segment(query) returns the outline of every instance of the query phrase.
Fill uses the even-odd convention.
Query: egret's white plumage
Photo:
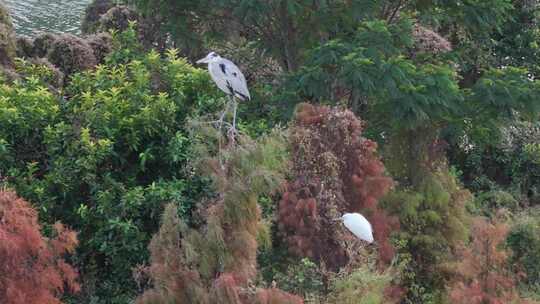
[[[342,217],[343,222],[346,228],[351,231],[354,235],[363,240],[367,241],[368,243],[372,243],[374,239],[373,238],[372,226],[369,222],[365,217],[358,213],[345,213]]]
[[[241,100],[250,100],[250,94],[248,90],[246,80],[243,74],[240,70],[234,63],[227,59],[223,58],[214,52],[210,52],[206,57],[197,61],[197,63],[207,63],[209,73],[212,79],[221,90],[227,94],[238,98]]]

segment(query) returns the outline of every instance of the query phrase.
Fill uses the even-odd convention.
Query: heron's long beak
[[[201,59],[195,62],[198,64],[205,63],[206,63],[210,62],[209,61],[208,57],[206,57]]]

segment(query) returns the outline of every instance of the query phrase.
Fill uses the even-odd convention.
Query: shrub
[[[97,34],[88,36],[86,39],[93,51],[93,53],[98,63],[103,63],[106,57],[112,50],[112,36],[107,33],[99,33]]]
[[[130,27],[130,22],[137,22],[137,33],[139,41],[146,50],[155,49],[162,53],[165,51],[167,46],[172,46],[170,37],[161,31],[163,22],[162,13],[158,12],[143,14],[126,5],[119,5],[119,3],[131,3],[131,1],[94,0],[87,8],[82,24],[82,32],[86,34],[95,34],[101,32],[108,32],[113,31],[122,32]]]
[[[474,191],[488,192],[502,190],[513,194],[515,198],[525,205],[535,205],[540,203],[540,162],[540,150],[537,143],[540,139],[540,128],[538,122],[529,122],[521,120],[514,120],[499,129],[501,134],[484,140],[479,135],[471,134],[469,139],[470,143],[464,146],[460,145],[451,150],[450,160],[463,171],[463,179],[468,188]],[[465,146],[470,147],[465,150]]]
[[[384,167],[376,154],[376,143],[362,137],[362,122],[350,111],[337,108],[300,104],[297,109],[295,120],[290,132],[290,141],[292,152],[291,180],[288,184],[279,206],[279,229],[292,253],[302,257],[308,257],[318,261],[324,261],[329,268],[335,269],[346,264],[348,259],[345,250],[339,242],[346,234],[343,225],[332,220],[345,212],[362,212],[373,225],[375,239],[379,244],[379,252],[382,262],[389,262],[393,255],[393,249],[389,240],[390,233],[396,228],[397,221],[377,206],[377,201],[391,188],[392,180],[384,174]]]
[[[390,272],[379,273],[374,269],[368,265],[362,265],[356,269],[351,273],[340,274],[332,280],[328,304],[378,304],[397,303],[389,298],[386,293],[389,289],[393,276]]]
[[[509,193],[501,190],[494,190],[491,191],[480,193],[475,197],[475,204],[478,209],[481,210],[484,216],[490,216],[498,210],[503,208],[510,211],[514,212],[518,210],[519,206],[519,202]]]
[[[46,59],[44,58],[32,58],[27,61],[17,61],[18,66],[17,68],[19,72],[24,74],[22,75],[39,75],[41,80],[45,83],[55,88],[61,88],[64,84],[65,74],[62,72]]]
[[[82,33],[87,34],[94,33],[98,31],[100,17],[104,14],[110,9],[114,6],[114,2],[111,0],[94,0],[85,8],[85,13],[82,20],[81,29]]]
[[[106,32],[111,30],[115,30],[121,32],[126,30],[129,26],[129,21],[136,21],[139,19],[139,15],[133,10],[126,6],[115,6],[111,8],[99,18],[99,26],[100,30]]]
[[[23,63],[18,65],[23,76],[20,82],[8,86],[0,79],[0,176],[24,198],[40,204],[35,206],[45,223],[51,224],[58,219],[79,231],[80,244],[73,262],[79,265],[84,286],[78,300],[113,303],[124,303],[135,296],[135,282],[130,279],[132,266],[145,263],[148,257],[147,246],[153,233],[158,229],[160,215],[166,202],[173,202],[184,217],[190,214],[199,196],[206,191],[205,180],[186,169],[190,144],[185,126],[185,118],[212,110],[221,102],[206,72],[192,67],[170,50],[163,58],[156,53],[143,54],[132,51],[127,56],[125,44],[119,44],[119,48],[108,57],[108,63],[92,70],[72,75],[71,81],[60,96],[56,90],[49,89],[45,81],[49,74],[48,69]],[[130,33],[116,34],[126,42]]]
[[[48,84],[56,88],[62,88],[64,85],[64,79],[66,75],[70,77],[73,73],[88,69],[100,64],[104,63],[106,57],[112,50],[112,38],[110,34],[106,33],[100,33],[82,38],[67,34],[63,35],[57,35],[46,33],[37,37],[33,40],[23,37],[17,38],[17,56],[37,65],[42,65],[46,66],[56,75],[54,81],[47,81]]]
[[[27,37],[17,37],[16,45],[17,47],[17,57],[24,58],[33,57],[34,55],[34,47],[33,40]]]
[[[93,50],[89,44],[84,40],[71,34],[64,34],[59,36],[52,42],[50,50],[47,55],[48,60],[60,69],[65,74],[68,76],[76,72],[79,72],[94,67],[97,63],[96,57],[94,55]]]
[[[65,291],[77,292],[81,288],[77,282],[78,273],[62,258],[65,254],[73,252],[77,244],[76,234],[58,222],[53,226],[54,236],[48,238],[42,235],[37,213],[27,202],[20,198],[13,192],[0,189],[0,273],[0,298],[4,304],[26,304],[61,303],[60,298]]]
[[[506,241],[509,248],[511,249],[510,260],[515,267],[515,272],[522,272],[526,275],[523,281],[525,289],[537,293],[540,287],[540,220],[537,212],[527,212],[530,214],[518,214],[516,223],[512,225]]]
[[[55,42],[58,37],[57,35],[49,33],[43,33],[35,38],[33,42],[34,47],[33,51],[33,55],[40,58],[43,57],[47,57],[48,54],[51,48],[53,43]]]
[[[298,264],[290,264],[285,273],[277,273],[273,278],[279,287],[285,290],[295,294],[301,295],[305,298],[312,297],[316,297],[322,295],[324,291],[324,275],[318,265],[306,258],[302,258]]]

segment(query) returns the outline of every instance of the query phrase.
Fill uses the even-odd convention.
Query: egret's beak
[[[208,56],[206,57],[201,59],[195,62],[198,64],[204,63],[208,63],[209,61]]]
[[[340,217],[339,218],[335,218],[331,220],[334,222],[337,222],[342,221],[342,218]]]

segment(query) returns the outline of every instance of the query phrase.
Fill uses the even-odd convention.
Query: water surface
[[[84,10],[91,0],[3,0],[7,5],[10,11],[17,34],[28,36],[34,36],[38,33],[42,32],[65,33],[79,34],[81,21]]]

